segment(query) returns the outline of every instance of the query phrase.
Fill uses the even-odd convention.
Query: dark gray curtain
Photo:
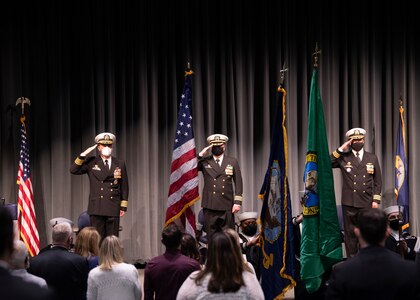
[[[413,234],[419,231],[417,196],[420,192],[415,183],[419,179],[417,154],[420,148],[416,135],[416,128],[420,128],[418,75],[420,46],[418,16],[408,3],[361,1],[256,1],[249,3],[241,1],[97,1],[14,1],[0,11],[0,105],[1,111],[0,134],[0,196],[15,204],[17,196],[16,178],[18,165],[19,109],[14,106],[19,96],[29,97],[32,103],[27,110],[32,176],[38,226],[43,246],[49,241],[49,219],[56,217],[66,217],[76,222],[80,213],[86,209],[89,187],[86,176],[76,176],[69,173],[70,164],[80,152],[93,144],[94,135],[105,130],[117,134],[116,155],[126,160],[130,183],[129,210],[122,220],[123,230],[121,234],[127,259],[149,258],[162,252],[160,234],[164,221],[177,109],[184,78],[183,73],[189,61],[195,73],[193,79],[194,127],[198,151],[204,148],[208,134],[219,132],[229,136],[228,154],[238,157],[242,169],[245,185],[243,210],[260,210],[261,204],[257,198],[267,166],[271,136],[276,89],[284,63],[289,70],[286,76],[287,104],[287,123],[289,138],[289,178],[294,214],[300,212],[299,191],[303,189],[303,172],[305,163],[308,95],[312,68],[311,55],[317,42],[321,51],[319,73],[328,137],[331,151],[344,142],[344,134],[350,127],[364,127],[367,131],[367,150],[377,153],[382,167],[384,206],[394,203],[394,161],[398,115],[398,99],[402,96],[406,108],[407,146],[411,204],[411,229]],[[335,186],[338,204],[341,196],[341,175],[335,171]]]

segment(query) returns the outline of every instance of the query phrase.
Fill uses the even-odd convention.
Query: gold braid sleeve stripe
[[[81,165],[83,164],[84,160],[85,159],[81,159],[80,157],[77,157],[75,161],[74,161],[76,165],[82,166]]]
[[[128,206],[128,201],[126,200],[122,200],[120,206],[123,207],[127,208]]]
[[[381,202],[381,195],[374,195],[373,198],[373,200],[377,202]]]
[[[335,158],[339,158],[341,156],[338,152],[337,150],[336,150],[332,153]]]

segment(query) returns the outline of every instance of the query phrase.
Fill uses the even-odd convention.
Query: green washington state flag
[[[304,217],[302,225],[302,234],[300,260],[301,266],[301,278],[304,282],[307,290],[310,293],[317,291],[321,285],[324,273],[336,263],[342,259],[342,253],[341,238],[336,206],[333,177],[331,162],[326,134],[322,101],[319,88],[318,79],[318,70],[314,67],[312,78],[310,91],[308,115],[307,149],[305,170],[304,174],[305,192],[303,199],[303,211]]]

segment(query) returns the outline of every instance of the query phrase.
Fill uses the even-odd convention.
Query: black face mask
[[[224,153],[224,148],[223,150],[222,146],[213,146],[211,150],[212,154],[216,156],[219,156]]]
[[[363,148],[364,144],[365,143],[353,143],[351,146],[353,150],[357,151],[357,152],[361,150]]]
[[[242,228],[242,232],[246,235],[250,236],[254,236],[257,232],[257,224],[250,224],[246,226],[247,227]]]
[[[396,231],[400,230],[399,229],[399,221],[400,220],[396,219],[389,222],[389,224],[390,228]]]

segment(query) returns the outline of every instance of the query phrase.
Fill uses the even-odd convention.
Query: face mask
[[[353,150],[357,151],[357,152],[361,150],[363,148],[364,144],[365,143],[353,143],[351,146]]]
[[[211,150],[213,155],[218,156],[219,156],[224,153],[224,148],[223,150],[222,146],[213,146]]]
[[[110,157],[112,153],[112,148],[108,147],[104,147],[103,149],[102,147],[101,154],[106,157]]]
[[[250,236],[254,236],[257,232],[257,224],[250,224],[248,225],[242,229],[242,232],[246,235]]]
[[[400,230],[399,229],[399,220],[397,219],[395,220],[393,220],[389,222],[389,224],[390,228],[396,231]]]

